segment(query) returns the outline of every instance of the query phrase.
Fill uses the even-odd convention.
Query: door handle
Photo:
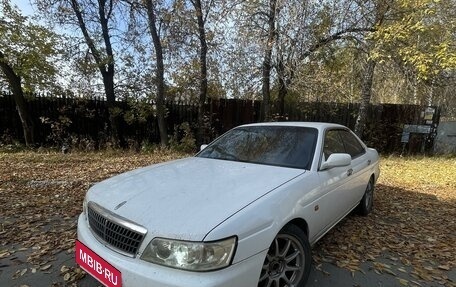
[[[349,169],[347,172],[347,176],[351,176],[353,173],[353,169]]]

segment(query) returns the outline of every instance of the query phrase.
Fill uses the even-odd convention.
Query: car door
[[[342,217],[346,214],[347,210],[351,207],[352,201],[347,195],[351,187],[351,174],[352,168],[350,164],[349,166],[335,167],[328,169],[318,171],[319,176],[323,193],[325,194],[324,199],[326,203],[326,209],[325,216],[326,226],[323,232],[337,222]],[[323,140],[323,148],[321,156],[321,165],[332,153],[346,153],[345,146],[338,129],[333,129],[329,130],[326,130]]]
[[[355,206],[361,199],[363,195],[368,182],[370,176],[369,169],[371,163],[366,154],[366,149],[360,142],[354,134],[348,130],[340,130],[339,133],[345,148],[345,152],[351,155],[352,159],[351,170],[352,168],[350,183],[350,188],[347,189],[346,196],[350,201],[352,206]]]

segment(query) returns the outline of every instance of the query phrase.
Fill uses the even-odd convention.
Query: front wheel
[[[306,235],[301,229],[294,225],[286,225],[277,235],[271,244],[263,264],[259,280],[258,287],[304,287],[309,277],[311,265],[311,249]]]

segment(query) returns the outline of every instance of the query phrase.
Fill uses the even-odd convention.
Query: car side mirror
[[[207,147],[209,145],[205,144],[202,144],[200,147],[200,151],[201,151]]]
[[[320,170],[325,170],[337,167],[347,166],[351,164],[351,157],[349,154],[345,153],[332,153],[325,162],[321,164]]]

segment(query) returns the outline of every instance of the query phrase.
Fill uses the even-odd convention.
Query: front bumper
[[[184,286],[189,287],[253,287],[257,286],[260,273],[267,250],[246,259],[221,270],[208,272],[193,272],[175,269],[158,265],[144,261],[138,258],[133,258],[122,255],[106,247],[95,238],[92,234],[83,215],[80,215],[78,221],[78,240],[104,259],[111,264],[122,273],[122,286],[127,287],[147,286],[150,287],[180,287]]]

